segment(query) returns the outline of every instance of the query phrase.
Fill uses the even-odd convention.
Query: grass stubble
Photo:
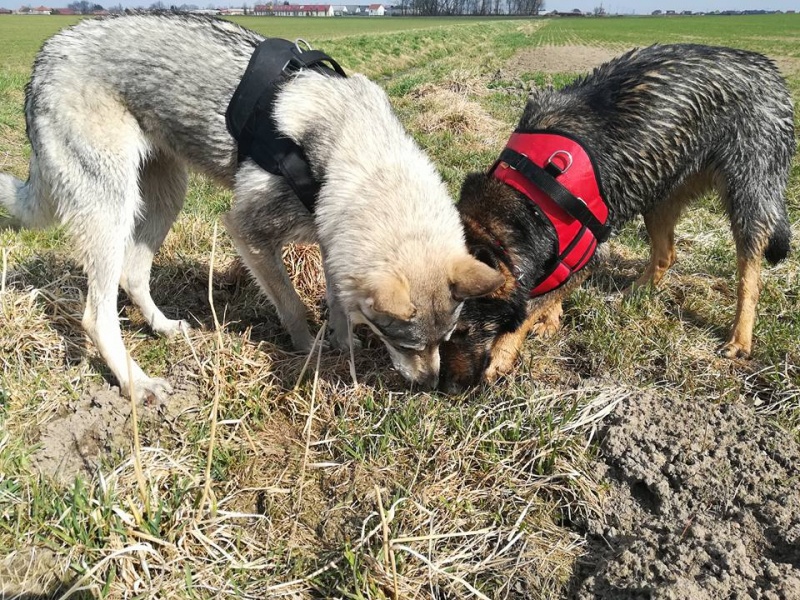
[[[551,340],[528,342],[518,374],[492,387],[456,397],[410,392],[392,372],[380,344],[370,338],[354,359],[359,383],[353,384],[348,355],[315,351],[308,357],[293,354],[272,310],[245,273],[224,233],[215,236],[217,217],[229,203],[230,195],[193,176],[189,199],[153,268],[154,296],[168,315],[188,317],[194,328],[172,341],[150,336],[138,311],[121,302],[126,346],[148,372],[171,379],[178,391],[168,407],[143,407],[123,424],[131,444],[98,447],[77,475],[65,479],[37,471],[42,432],[85,398],[108,399],[107,371],[79,329],[85,280],[70,258],[69,244],[61,232],[0,232],[0,598],[32,593],[55,597],[135,597],[550,598],[562,591],[583,540],[565,525],[601,510],[605,487],[591,469],[597,425],[621,401],[644,391],[705,402],[749,402],[797,436],[800,425],[798,255],[766,271],[753,360],[728,362],[713,354],[735,309],[735,260],[727,222],[713,198],[704,199],[678,227],[679,261],[659,291],[646,290],[623,299],[619,292],[644,266],[648,252],[642,224],[635,221],[611,242],[611,258],[566,305],[564,330]],[[583,24],[499,21],[340,37],[333,32],[322,46],[348,68],[365,72],[385,85],[402,120],[437,162],[454,194],[465,173],[489,165],[518,118],[529,85],[562,84],[572,77],[537,68],[533,52],[526,67],[508,62],[518,51],[545,43],[614,47],[617,37]],[[28,44],[3,67],[0,83],[0,168],[23,177],[27,158],[20,98],[35,44]],[[289,247],[284,258],[315,322],[324,325],[324,284],[317,250],[312,247]],[[795,166],[788,194],[794,234],[800,240],[800,167]],[[800,70],[786,73],[796,99],[800,97]],[[743,36],[744,43],[772,47],[768,36]],[[643,22],[638,44],[655,40]],[[800,40],[784,53],[797,56]]]

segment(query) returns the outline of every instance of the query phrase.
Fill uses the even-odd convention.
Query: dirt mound
[[[130,400],[121,396],[117,387],[98,386],[88,386],[81,398],[69,402],[59,410],[58,414],[42,428],[38,448],[31,457],[32,467],[63,485],[69,485],[79,473],[88,478],[94,475],[102,460],[112,458],[115,452],[129,453],[133,443]],[[144,405],[137,408],[140,432],[148,443],[157,441],[161,434],[167,432],[171,422],[188,406],[197,405],[197,393],[187,381],[178,378],[177,391],[170,398],[168,404],[158,406]]]
[[[589,543],[587,555],[577,565],[569,597],[581,599],[690,598],[694,600],[736,598],[800,599],[800,494],[797,487],[800,476],[800,450],[794,438],[774,426],[751,407],[740,404],[717,405],[701,399],[681,400],[653,394],[623,401],[601,430],[602,461],[597,464],[611,486],[604,518],[585,523]]]

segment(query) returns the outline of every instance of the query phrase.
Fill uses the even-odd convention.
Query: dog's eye
[[[427,347],[423,344],[415,344],[397,343],[396,346],[400,349],[407,351],[416,352],[422,352]]]

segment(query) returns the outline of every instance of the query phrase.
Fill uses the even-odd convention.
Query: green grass
[[[474,24],[476,19],[469,17],[428,17],[418,18],[402,17],[380,18],[356,17],[334,18],[315,18],[311,19],[295,18],[231,17],[230,20],[267,36],[280,37],[291,39],[301,37],[310,41],[317,39],[329,39],[341,37],[369,35],[380,35],[393,32],[423,30],[433,28],[449,28],[465,24]],[[507,21],[509,18],[495,18],[494,21]],[[376,46],[383,41],[375,41]],[[489,19],[481,19],[485,23]]]
[[[784,426],[800,433],[800,303],[797,251],[782,265],[766,270],[753,361],[726,361],[713,353],[731,321],[735,300],[735,265],[729,226],[714,197],[700,201],[677,227],[679,260],[659,290],[645,290],[623,299],[617,292],[644,268],[648,249],[641,222],[633,222],[612,242],[613,258],[565,303],[564,329],[551,340],[529,340],[518,372],[491,388],[455,397],[411,392],[390,372],[384,350],[372,341],[355,360],[361,386],[351,385],[346,359],[335,353],[323,355],[317,384],[312,371],[295,387],[304,359],[286,353],[288,340],[268,303],[237,266],[231,241],[221,231],[215,247],[212,294],[223,328],[217,337],[207,301],[213,229],[231,194],[194,175],[186,205],[154,266],[156,302],[196,325],[188,340],[159,340],[147,335],[141,315],[122,302],[126,343],[145,370],[172,379],[178,390],[166,414],[147,412],[141,418],[139,466],[132,460],[130,422],[122,420],[123,442],[100,440],[101,469],[65,483],[38,474],[32,464],[46,427],[76,410],[86,393],[108,401],[102,394],[104,367],[79,330],[85,281],[70,257],[70,242],[61,232],[0,232],[0,247],[8,261],[0,311],[0,589],[46,594],[79,583],[88,597],[270,597],[282,583],[299,597],[390,598],[396,586],[404,597],[470,597],[466,582],[490,598],[504,597],[510,586],[523,586],[533,599],[559,597],[581,542],[561,521],[598,509],[603,487],[588,467],[593,451],[585,437],[595,414],[633,390],[653,390],[702,402],[757,401]],[[602,46],[616,51],[652,42],[694,41],[754,48],[785,61],[800,53],[800,15],[787,16],[530,20],[416,19],[235,19],[267,35],[305,38],[384,85],[403,122],[434,159],[455,195],[466,172],[489,166],[519,117],[530,85],[565,85],[575,75],[520,67],[514,56],[545,44]],[[0,17],[0,170],[25,176],[28,152],[22,111],[23,89],[37,48],[49,34],[75,20],[64,17]],[[317,256],[301,249],[288,256],[294,278],[318,316],[320,296]],[[800,167],[796,164],[787,195],[794,232],[800,240]],[[211,432],[211,403],[220,400],[215,449],[205,475]],[[796,102],[800,102],[800,69],[790,61],[785,72]]]
[[[576,42],[622,48],[655,43],[699,43],[746,48],[762,52],[771,52],[779,55],[797,57],[800,50],[800,14],[783,14],[781,15],[662,17],[654,17],[558,20],[552,23],[541,38],[548,43],[560,44]]]

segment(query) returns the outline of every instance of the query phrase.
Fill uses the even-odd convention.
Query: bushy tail
[[[40,197],[34,181],[23,182],[10,175],[0,173],[0,204],[11,216],[13,220],[10,224],[15,227],[38,228],[44,228],[50,226],[53,221],[52,213]]]
[[[769,263],[774,265],[786,258],[790,250],[791,234],[791,230],[787,216],[785,214],[777,222],[775,229],[770,237],[765,252],[765,257]]]

